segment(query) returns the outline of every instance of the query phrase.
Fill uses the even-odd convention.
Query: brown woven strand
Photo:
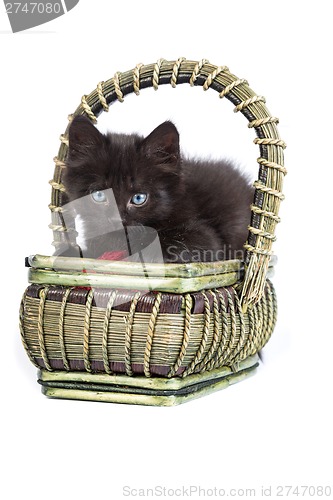
[[[257,309],[261,311],[261,315],[262,323],[258,338],[258,344],[260,345],[260,349],[262,349],[266,342],[265,335],[265,330],[269,330],[269,321],[268,312],[267,297],[267,293],[264,293],[261,300],[261,307]]]
[[[228,94],[236,87],[240,85],[247,84],[248,84],[247,80],[243,79],[236,79],[230,84],[225,87],[222,92],[219,93],[219,97],[222,98],[226,96]]]
[[[210,305],[209,300],[205,292],[201,292],[204,300],[204,320],[202,336],[200,344],[195,356],[190,365],[186,369],[183,373],[183,377],[187,376],[194,372],[197,365],[199,364],[203,357],[207,342],[208,338],[210,323]]]
[[[207,365],[207,369],[210,370],[222,366],[222,362],[225,351],[228,345],[230,336],[230,332],[228,322],[227,308],[224,296],[220,290],[215,290],[219,298],[219,303],[221,311],[221,335],[220,342],[217,348],[216,354]]]
[[[262,297],[260,305],[260,307],[255,307],[254,309],[255,317],[256,335],[256,339],[259,349],[260,350],[262,343],[262,330],[264,323],[265,319],[266,319],[263,314],[263,305],[264,297]]]
[[[133,85],[134,93],[137,95],[141,94],[140,93],[140,68],[144,66],[141,62],[140,64],[137,64],[133,71]]]
[[[175,363],[171,368],[168,374],[169,378],[173,377],[178,371],[181,366],[185,356],[190,341],[191,321],[192,299],[191,294],[185,294],[185,307],[184,324],[183,339],[180,351],[177,359]]]
[[[83,347],[83,355],[84,365],[87,372],[91,372],[92,371],[90,362],[89,357],[89,347],[90,327],[90,323],[92,307],[92,304],[94,296],[93,290],[90,290],[87,297],[86,302],[84,318],[84,324]]]
[[[102,81],[97,84],[97,92],[99,100],[102,106],[104,111],[108,112],[109,110],[109,106],[105,98],[103,89],[104,83],[104,81]]]
[[[244,359],[241,354],[245,347],[248,337],[246,333],[245,320],[240,301],[236,292],[234,298],[236,305],[237,310],[237,314],[239,321],[239,339],[237,347],[232,354],[231,363],[238,363],[240,360]]]
[[[257,159],[257,161],[259,164],[269,168],[277,169],[278,170],[285,175],[286,173],[287,175],[287,170],[284,166],[279,164],[275,162],[269,161],[264,158],[261,158],[261,157]]]
[[[208,89],[212,84],[215,78],[223,72],[229,70],[227,66],[219,66],[210,73],[207,77],[203,85],[203,90],[208,90]]]
[[[249,122],[248,127],[249,128],[259,127],[265,124],[272,123],[279,123],[279,119],[276,117],[269,116],[267,117],[258,119],[252,120],[254,121]]]
[[[152,79],[152,83],[154,90],[158,90],[159,84],[159,78],[161,67],[163,63],[165,60],[162,58],[158,60],[154,66],[153,74]]]
[[[113,78],[114,83],[114,87],[117,98],[121,103],[124,102],[124,96],[120,86],[120,78],[121,74],[120,72],[116,72]]]
[[[248,341],[245,347],[244,348],[244,359],[249,356],[250,356],[252,352],[256,352],[256,346],[255,342],[256,338],[256,327],[254,317],[254,311],[255,307],[253,308],[249,308],[247,312],[248,319],[249,323],[249,330]]]
[[[213,320],[214,324],[213,328],[214,332],[212,343],[206,355],[198,365],[196,368],[196,371],[201,372],[208,365],[210,361],[216,353],[217,349],[221,335],[220,322],[221,321],[216,293],[211,290],[209,292],[213,298]]]
[[[66,349],[66,345],[64,337],[64,323],[66,307],[68,298],[70,293],[72,289],[72,287],[68,287],[70,288],[67,288],[63,297],[62,300],[59,317],[59,340],[62,358],[63,364],[65,369],[69,371],[70,369],[69,363],[67,358]]]
[[[170,82],[172,87],[175,88],[177,84],[178,75],[179,73],[182,62],[186,60],[184,57],[180,57],[174,64],[172,74]]]
[[[111,318],[112,308],[116,299],[117,295],[117,290],[113,290],[108,301],[107,306],[105,310],[105,315],[103,325],[103,338],[102,342],[103,360],[104,369],[107,374],[112,374],[112,370],[110,369],[110,365],[108,351],[108,346],[109,326]]]
[[[231,322],[230,329],[231,331],[229,345],[224,360],[223,360],[225,364],[231,364],[231,360],[236,349],[237,349],[239,342],[239,334],[237,330],[237,316],[236,309],[234,303],[236,293],[233,289],[233,297],[231,294],[229,289],[227,287],[226,291],[228,299],[228,306],[230,313],[230,318]]]
[[[255,95],[245,100],[240,103],[234,108],[234,112],[237,112],[242,111],[246,108],[255,103],[261,102],[265,103],[266,102],[265,97]]]
[[[59,160],[57,156],[56,155],[53,159],[54,163],[55,163],[56,167],[62,168],[66,168],[66,163],[63,161]]]
[[[157,319],[160,307],[162,295],[161,293],[157,293],[153,307],[150,319],[149,319],[147,335],[146,345],[144,355],[144,373],[146,377],[151,377],[150,366],[150,360],[153,341],[154,332],[155,330],[155,326]]]
[[[38,337],[40,352],[45,368],[49,371],[53,371],[49,361],[44,339],[44,312],[45,304],[49,287],[46,287],[40,291],[39,299],[38,316],[37,325]]]
[[[194,68],[191,76],[189,82],[191,86],[194,86],[195,82],[200,74],[202,67],[209,62],[207,59],[202,59],[196,64]]]
[[[275,215],[275,213],[267,211],[268,210],[263,210],[256,206],[252,204],[250,207],[253,213],[254,212],[256,214],[271,218],[277,223],[279,223],[281,220],[279,216]]]
[[[90,118],[93,123],[97,123],[97,119],[92,110],[90,106],[87,101],[87,97],[85,94],[83,97],[82,95],[81,103],[86,115]],[[68,146],[68,143],[67,144]]]
[[[138,291],[133,298],[131,304],[129,314],[126,320],[125,316],[124,319],[126,327],[125,338],[125,354],[124,358],[126,373],[128,376],[132,376],[133,374],[131,362],[131,342],[133,327],[134,317],[137,305],[141,295]]]

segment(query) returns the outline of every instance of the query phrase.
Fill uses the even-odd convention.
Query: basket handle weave
[[[73,114],[69,116],[69,123],[64,134],[60,136],[61,144],[58,154],[54,159],[55,164],[54,177],[50,182],[52,189],[50,208],[52,215],[52,222],[50,226],[54,234],[54,243],[56,247],[66,242],[75,243],[76,234],[74,220],[71,227],[65,225],[61,210],[66,201],[65,189],[61,181],[68,148],[68,133],[71,120],[74,116],[86,114],[94,124],[102,111],[108,111],[110,105],[116,101],[123,102],[126,95],[131,93],[140,94],[140,89],[151,87],[157,90],[161,84],[170,84],[175,87],[179,84],[188,83],[192,86],[202,86],[205,92],[210,88],[218,92],[219,98],[227,98],[234,106],[234,111],[242,113],[248,119],[248,127],[254,129],[257,137],[253,141],[259,146],[260,154],[257,160],[259,167],[258,179],[254,182],[255,190],[254,199],[251,208],[252,214],[248,238],[244,246],[246,250],[245,266],[246,270],[241,293],[241,301],[243,310],[259,301],[265,286],[269,261],[272,254],[272,244],[275,239],[275,228],[280,219],[278,215],[280,203],[284,196],[282,192],[283,178],[286,172],[283,151],[286,145],[280,138],[277,128],[278,119],[270,115],[265,105],[265,98],[258,95],[250,89],[246,80],[237,78],[226,66],[214,66],[204,59],[197,61],[189,61],[183,58],[173,61],[159,60],[153,64],[146,65],[140,64],[130,71],[115,74],[111,79],[99,83],[91,93],[82,97],[81,102]]]

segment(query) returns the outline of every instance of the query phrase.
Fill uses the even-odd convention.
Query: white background
[[[332,31],[330,2],[251,0],[198,2],[185,0],[115,2],[106,0],[82,0],[71,12],[45,25],[13,35],[2,5],[0,18],[1,86],[1,251],[2,273],[1,299],[2,339],[1,343],[2,401],[1,418],[4,498],[82,498],[122,499],[124,485],[139,494],[138,488],[196,486],[210,488],[254,488],[260,498],[262,486],[271,487],[274,498],[277,485],[332,485],[332,373],[331,272],[332,212]],[[274,281],[279,301],[278,325],[264,352],[264,364],[253,378],[225,390],[172,409],[45,399],[36,382],[36,373],[21,345],[18,327],[18,304],[28,282],[23,258],[31,253],[52,253],[49,209],[52,162],[60,144],[58,138],[67,125],[67,115],[76,108],[82,95],[91,92],[98,82],[112,77],[115,72],[131,69],[139,62],[152,63],[161,57],[175,59],[181,56],[196,60],[206,57],[215,65],[226,65],[240,78],[245,77],[256,93],[265,95],[270,112],[280,118],[280,136],[287,142],[285,195],[275,249],[279,260]],[[244,117],[233,114],[231,102],[219,100],[215,92],[189,88],[170,88],[143,91],[140,97],[128,96],[123,104],[116,103],[99,121],[105,129],[148,132],[163,120],[173,118],[181,131],[183,148],[196,154],[227,155],[237,158],[254,176],[258,151]]]

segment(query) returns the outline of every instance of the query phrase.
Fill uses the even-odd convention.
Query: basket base
[[[184,378],[175,377],[170,379],[153,377],[149,378],[138,376],[131,377],[124,375],[112,375],[82,372],[49,371],[39,370],[38,381],[42,386],[42,393],[48,397],[55,398],[81,400],[155,406],[174,406],[225,388],[246,378],[255,373],[258,364],[258,356],[254,355],[241,362],[235,368],[223,367],[205,373],[188,375]]]

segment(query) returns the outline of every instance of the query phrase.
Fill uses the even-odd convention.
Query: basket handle
[[[251,208],[252,213],[248,239],[244,245],[246,250],[245,263],[246,270],[242,286],[241,299],[243,310],[259,301],[264,291],[269,263],[272,252],[272,245],[275,240],[275,228],[280,219],[278,215],[281,201],[284,197],[282,192],[283,178],[286,173],[283,152],[286,144],[280,138],[277,128],[278,119],[270,115],[265,105],[265,98],[252,91],[246,81],[231,74],[226,66],[214,66],[205,59],[198,61],[189,61],[183,58],[173,61],[159,60],[154,64],[147,65],[139,64],[132,70],[122,73],[116,73],[113,78],[99,84],[89,95],[84,95],[79,106],[69,118],[70,122],[74,116],[85,114],[95,123],[102,111],[108,111],[110,105],[116,101],[123,102],[126,95],[131,93],[140,94],[140,89],[153,87],[156,91],[161,84],[171,84],[173,88],[179,84],[188,83],[192,86],[202,86],[205,92],[210,88],[218,92],[219,98],[226,98],[233,103],[235,112],[240,112],[248,119],[248,127],[254,129],[257,137],[253,141],[259,146],[260,154],[257,160],[259,167],[258,179],[254,182],[255,190],[254,199]],[[52,213],[53,244],[57,247],[65,242],[75,244],[76,235],[74,221],[71,226],[65,224],[61,209],[66,202],[65,189],[61,182],[62,172],[67,154],[69,123],[64,133],[60,138],[61,144],[58,154],[54,159],[55,164],[54,177],[50,183],[52,187],[51,203],[49,207]]]

